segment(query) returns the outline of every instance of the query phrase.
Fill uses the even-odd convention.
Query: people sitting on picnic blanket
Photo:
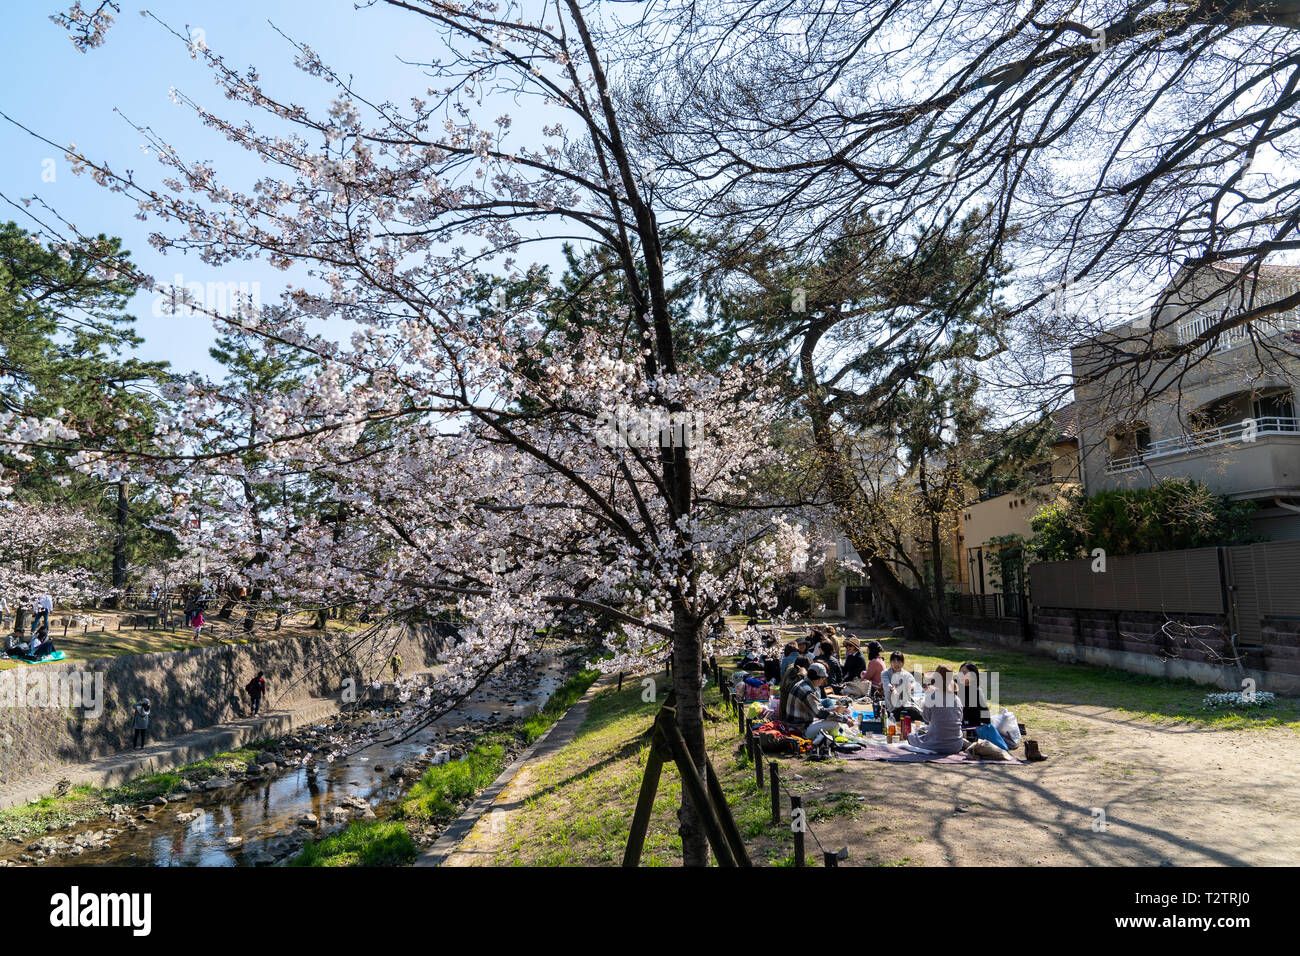
[[[791,687],[788,704],[783,696],[782,702],[785,707],[785,722],[798,729],[801,736],[813,741],[824,729],[833,736],[840,731],[847,709],[846,705],[839,704],[832,708],[824,705],[822,690],[826,685],[828,676],[826,669],[821,663],[814,661],[809,665],[806,677]]]
[[[991,724],[991,717],[986,697],[978,682],[979,674],[976,664],[966,662],[959,667],[959,690],[963,707],[962,725],[965,729]]]
[[[787,708],[790,700],[793,687],[807,676],[807,671],[811,664],[811,660],[806,656],[797,654],[795,659],[786,671],[781,683],[778,710],[778,720],[785,722],[787,717]]]
[[[53,653],[55,649],[52,641],[49,637],[49,630],[47,624],[42,626],[28,647],[28,656],[33,659],[38,659]]]
[[[23,639],[22,633],[16,628],[14,632],[6,636],[4,651],[6,655],[17,655],[25,652],[28,645]]]
[[[866,668],[867,664],[861,653],[859,643],[855,637],[849,636],[845,641],[846,654],[843,666],[844,680],[853,681],[861,679]]]
[[[924,691],[920,684],[912,674],[905,669],[905,655],[896,651],[890,655],[890,670],[883,673],[886,689],[885,707],[888,714],[896,720],[901,720],[905,715],[919,721],[924,719],[918,705],[921,701]]]
[[[830,686],[837,689],[842,687],[844,683],[844,675],[840,664],[835,654],[834,644],[828,639],[823,639],[818,646],[818,651],[812,663],[819,663],[827,670],[828,682]]]
[[[762,657],[764,679],[770,684],[775,685],[779,684],[782,671],[781,664],[781,660],[774,646]]]
[[[959,753],[964,749],[966,742],[962,729],[962,706],[951,671],[943,665],[939,665],[930,681],[930,685],[926,690],[922,716],[927,726],[924,732],[912,732],[906,740],[913,747],[943,755]]]

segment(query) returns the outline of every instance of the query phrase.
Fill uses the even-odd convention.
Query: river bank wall
[[[269,689],[262,710],[290,707],[312,699],[336,699],[340,707],[362,697],[369,682],[390,676],[388,661],[394,653],[400,656],[405,672],[430,668],[454,639],[455,631],[447,625],[426,624],[397,628],[363,639],[359,634],[324,634],[142,655],[28,666],[0,671],[0,785],[115,753],[131,745],[133,703],[145,696],[153,706],[148,740],[155,741],[251,716],[250,700],[243,687],[262,670]]]

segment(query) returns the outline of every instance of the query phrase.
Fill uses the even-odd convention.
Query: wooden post
[[[634,867],[638,865],[644,842],[663,763],[659,736],[656,730],[651,739],[651,751],[649,755],[634,815],[622,866],[627,867]]]
[[[752,865],[748,857],[742,836],[736,823],[711,763],[706,760],[706,778],[713,806],[739,866],[748,867]]]
[[[838,853],[835,851],[823,851],[824,865],[829,868],[832,867],[838,867]]]
[[[618,678],[618,685],[617,689],[620,693],[622,691],[624,675],[620,670]]]
[[[738,734],[743,736],[745,733],[745,723],[744,712],[738,701],[733,693],[733,701],[735,701],[735,708],[738,720]]]
[[[673,719],[663,719],[666,712],[662,710],[658,719],[661,734],[665,737],[681,776],[683,785],[701,820],[719,866],[733,867],[738,866],[723,828],[708,797],[705,784],[701,779],[680,731]]]
[[[753,731],[752,720],[746,718],[744,722],[744,733],[746,748],[748,754],[751,760],[755,760],[755,742],[753,736]]]
[[[760,743],[752,733],[752,720],[750,735],[755,769],[756,783],[760,793],[764,788],[763,760]]]
[[[780,823],[780,798],[779,775],[779,762],[774,760],[769,762],[769,770],[771,797],[772,826],[777,827]]]
[[[792,817],[792,829],[794,834],[795,856],[795,867],[806,867],[805,856],[804,834],[805,818],[801,812],[802,806],[802,799],[800,795],[791,795]]]

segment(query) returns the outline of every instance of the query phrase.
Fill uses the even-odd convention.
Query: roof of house
[[[1079,410],[1077,402],[1073,401],[1052,413],[1052,418],[1058,432],[1055,442],[1072,441],[1077,441],[1079,436]]]

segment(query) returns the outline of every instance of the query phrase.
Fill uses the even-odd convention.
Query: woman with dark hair
[[[826,668],[828,676],[828,684],[837,690],[844,684],[844,678],[841,666],[835,655],[835,646],[829,638],[823,638],[818,646],[818,652],[812,661],[816,663],[820,663]]]
[[[991,718],[985,694],[979,684],[979,673],[976,665],[970,662],[964,662],[959,669],[959,693],[962,704],[962,723],[963,728],[991,724]]]
[[[860,651],[858,641],[854,636],[846,637],[845,644],[846,654],[843,667],[843,673],[846,680],[853,681],[861,679],[867,666],[866,662]]]
[[[912,674],[905,669],[905,656],[902,652],[894,651],[890,657],[890,669],[884,673],[886,693],[885,706],[887,714],[896,720],[901,720],[905,715],[915,720],[924,720],[923,713],[918,706],[924,694],[924,689]]]
[[[778,679],[783,680],[785,675],[789,670],[791,666],[800,655],[797,647],[795,643],[789,641],[784,647],[780,663],[780,674]]]
[[[885,670],[885,663],[883,657],[883,646],[878,640],[872,640],[867,643],[867,662],[865,668],[865,679],[871,683],[874,690],[879,690],[883,692],[882,678]]]

